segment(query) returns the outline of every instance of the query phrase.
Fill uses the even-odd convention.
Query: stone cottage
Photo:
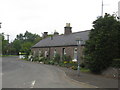
[[[53,36],[49,37],[47,37],[47,32],[44,32],[43,36],[44,38],[32,47],[32,51],[34,55],[43,53],[44,56],[50,58],[50,59],[54,57],[57,52],[60,56],[62,61],[62,59],[63,55],[70,56],[71,56],[72,60],[76,59],[76,61],[78,57],[77,56],[81,57],[85,55],[83,55],[83,51],[84,45],[86,40],[88,40],[88,35],[90,31],[90,30],[83,31],[72,33],[72,26],[71,28],[70,23],[66,23],[66,26],[64,28],[64,33],[63,35],[59,35],[56,31]],[[81,42],[80,43],[81,43],[78,47],[77,40],[79,44],[79,39],[80,40],[81,40],[83,41]]]

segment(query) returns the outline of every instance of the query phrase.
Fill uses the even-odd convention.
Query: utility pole
[[[117,16],[119,22],[120,20],[120,0],[118,3],[118,18]]]
[[[1,24],[2,24],[0,21],[0,27],[1,29]]]
[[[2,36],[0,35],[0,51],[0,55],[2,55]],[[0,27],[1,29],[1,24],[2,24],[0,21]],[[0,33],[1,34],[3,33]]]
[[[8,44],[9,42],[9,36],[11,35],[2,33],[2,35],[3,35],[7,36]]]
[[[102,4],[101,15],[103,18],[103,6],[104,8],[103,0],[102,0]]]
[[[7,35],[7,39],[9,43],[9,36],[11,35]]]

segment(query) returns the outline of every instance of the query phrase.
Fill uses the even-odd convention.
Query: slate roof
[[[65,46],[76,46],[77,45],[76,41],[76,37],[80,36],[79,37],[83,40],[83,42],[89,39],[88,38],[88,37],[90,30],[86,30],[86,31],[77,32],[66,35],[61,35],[53,36],[51,40],[51,37],[46,38],[40,41],[31,48],[35,48],[42,47],[40,48],[45,47],[50,47]]]

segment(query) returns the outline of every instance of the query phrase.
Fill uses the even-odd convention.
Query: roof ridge
[[[83,31],[74,32],[70,34],[67,35],[69,35],[79,33],[90,31],[91,30],[87,30]],[[52,36],[54,37],[61,36],[65,36],[65,34],[61,34],[63,35]]]
[[[61,34],[63,35],[57,35],[53,36],[55,35],[47,37],[43,39],[42,40],[53,37],[53,38],[56,37],[61,36],[65,36],[65,34]],[[90,31],[91,30],[84,30],[86,31],[82,31],[74,32],[70,34],[67,35],[69,35],[79,33]]]

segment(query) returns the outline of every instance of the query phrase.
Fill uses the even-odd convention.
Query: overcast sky
[[[54,32],[55,30],[59,32],[59,33],[63,33],[64,31],[64,27],[66,24],[67,23],[71,23],[73,33],[74,32],[88,30],[90,30],[92,27],[92,23],[97,17],[101,15],[101,8],[102,0],[1,0],[0,3],[0,22],[2,22],[2,28],[0,29],[0,33],[3,32],[10,35],[10,41],[11,41],[15,38],[17,34],[21,33],[25,33],[26,29],[27,30],[30,32],[35,33],[41,35],[41,33],[46,31],[50,34]],[[113,12],[117,12],[118,10],[118,1],[120,1],[120,0],[103,0],[104,2],[104,13],[108,13],[113,14]]]

